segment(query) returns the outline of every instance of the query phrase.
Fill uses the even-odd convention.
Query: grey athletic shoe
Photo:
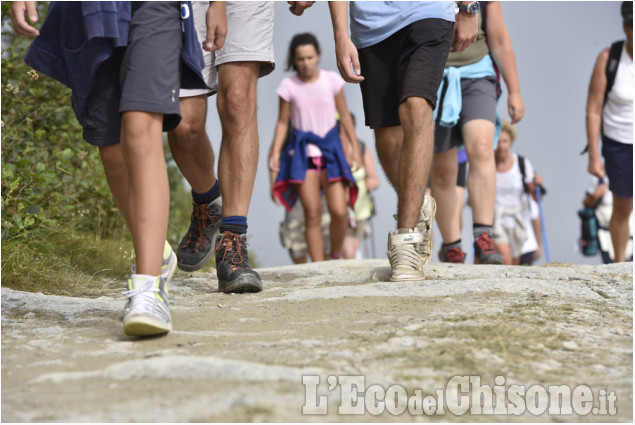
[[[262,282],[258,273],[251,269],[248,258],[246,234],[239,235],[229,231],[225,231],[217,236],[216,253],[216,262],[217,276],[219,281],[218,286],[219,292],[232,293],[258,292],[262,291]]]
[[[167,295],[167,285],[163,277],[159,276],[153,281],[144,275],[133,274],[128,281],[128,290],[123,292],[128,299],[123,311],[124,316],[123,323],[123,329],[125,334],[132,336],[145,336],[156,335],[166,333],[172,330],[172,323],[169,311],[169,303]]]
[[[503,264],[502,258],[501,254],[497,252],[494,241],[491,237],[488,231],[484,231],[476,237],[474,243],[475,253],[475,257],[479,262],[481,264]]]
[[[207,204],[199,204],[193,201],[193,211],[191,215],[191,223],[187,232],[184,236],[177,250],[178,266],[181,270],[192,272],[202,268],[212,255],[214,240],[214,236],[217,231],[221,221],[222,215],[222,200],[220,196]]]

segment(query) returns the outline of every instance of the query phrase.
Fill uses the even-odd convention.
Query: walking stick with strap
[[[546,262],[550,264],[550,257],[547,238],[544,215],[541,197],[541,190],[538,185],[536,188],[536,198],[539,210],[539,214],[540,218],[543,242]]]

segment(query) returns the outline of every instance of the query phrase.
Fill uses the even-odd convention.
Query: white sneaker
[[[177,265],[177,257],[167,240],[165,241],[163,255],[162,259],[161,276],[166,284],[170,281],[176,269]],[[134,274],[136,273],[136,258],[134,248],[131,253],[131,260],[133,263],[131,266],[131,273]]]
[[[422,233],[412,229],[401,229],[389,233],[387,254],[391,267],[390,281],[403,281],[424,280],[423,270],[422,272],[423,263],[422,259],[417,249],[418,245],[422,243],[424,239]]]
[[[124,317],[123,321],[124,325],[124,333],[133,336],[141,336],[156,335],[166,333],[172,330],[172,323],[169,311],[169,302],[167,296],[167,286],[165,280],[160,276],[156,276],[133,274],[128,282],[128,290],[122,293],[127,296],[128,301],[123,311]]]
[[[427,193],[424,195],[424,200],[415,229],[423,234],[423,241],[418,245],[418,250],[422,258],[422,261],[424,265],[432,263],[432,227],[437,208],[436,203],[433,197]]]

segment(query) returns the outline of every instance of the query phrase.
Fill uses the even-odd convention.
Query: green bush
[[[82,130],[74,115],[71,104],[71,91],[60,83],[33,70],[23,63],[31,39],[13,34],[8,12],[10,3],[2,2],[3,44],[1,63],[2,110],[1,115],[1,204],[2,274],[3,285],[19,289],[61,293],[92,279],[96,273],[119,278],[128,271],[129,261],[127,256],[131,249],[130,236],[124,221],[115,204],[106,181],[98,149],[87,144],[82,138]],[[191,198],[185,189],[178,169],[172,165],[169,169],[171,196],[170,225],[168,239],[175,247],[188,226]],[[39,3],[39,17],[44,18],[45,4]]]

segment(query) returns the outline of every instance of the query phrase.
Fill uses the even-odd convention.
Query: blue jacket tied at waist
[[[281,154],[280,163],[280,169],[274,185],[274,194],[283,204],[290,211],[298,197],[296,185],[304,182],[308,165],[308,159],[306,153],[306,143],[312,143],[319,147],[325,159],[328,182],[343,180],[349,189],[349,198],[351,207],[355,204],[358,189],[343,151],[341,141],[339,137],[339,130],[336,125],[322,138],[311,132],[305,132],[295,129],[288,144]]]

